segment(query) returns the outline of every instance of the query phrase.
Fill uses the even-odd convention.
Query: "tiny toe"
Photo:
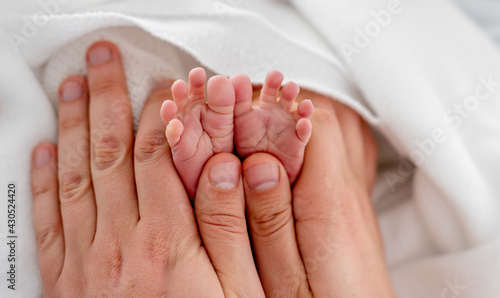
[[[264,85],[261,92],[260,99],[261,103],[276,103],[279,92],[279,90],[284,78],[282,73],[276,70],[268,71]]]
[[[300,91],[300,90],[299,86],[295,83],[293,82],[289,82],[283,87],[280,102],[280,104],[285,110],[290,111],[294,102]]]
[[[181,121],[177,119],[173,119],[167,126],[166,131],[166,137],[170,147],[172,147],[176,146],[179,142],[182,134],[184,130],[184,127]]]
[[[202,121],[203,129],[210,137],[213,147],[212,149],[214,153],[227,152],[232,152],[234,145],[234,118],[235,96],[234,88],[228,78],[218,75],[209,79],[207,86],[207,101],[208,109]]]
[[[304,118],[300,118],[296,125],[296,132],[298,137],[302,142],[307,143],[309,140],[311,136],[312,130],[312,125],[309,119]]]
[[[235,94],[234,89],[229,79],[220,75],[212,77],[208,82],[207,87],[207,100],[208,106],[210,110],[219,114],[228,115],[233,115],[235,102]]]
[[[311,100],[307,99],[299,103],[299,104],[297,108],[297,113],[303,118],[307,118],[311,117],[314,111],[314,106]]]
[[[160,111],[161,118],[165,125],[168,125],[171,120],[176,119],[177,119],[177,105],[171,100],[165,100],[162,105]]]
[[[252,102],[253,90],[252,85],[250,79],[247,75],[241,74],[236,74],[229,79],[233,86],[235,94],[235,101],[234,116],[238,117],[248,113],[248,112],[252,111]]]
[[[204,69],[200,67],[198,67],[190,71],[189,76],[189,94],[190,102],[199,100],[203,99],[204,102],[205,98],[205,91],[206,73]]]
[[[172,85],[171,90],[174,101],[177,105],[177,107],[179,111],[183,111],[186,106],[188,102],[188,85],[182,80],[178,80]]]

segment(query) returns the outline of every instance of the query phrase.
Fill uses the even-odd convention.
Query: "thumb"
[[[231,154],[223,153],[210,158],[201,174],[195,200],[195,211],[201,237],[204,245],[220,280],[225,296],[248,297],[264,297],[258,274],[254,263],[246,225],[245,210],[245,203],[241,178],[241,165],[239,159]]]

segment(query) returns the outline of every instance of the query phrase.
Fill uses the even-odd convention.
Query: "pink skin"
[[[199,177],[204,166],[208,159],[217,153],[233,151],[233,137],[234,133],[233,116],[235,97],[233,88],[229,80],[223,76],[213,76],[207,83],[207,103],[205,103],[205,90],[206,72],[201,68],[194,68],[189,75],[189,86],[182,80],[176,81],[171,88],[173,99],[165,101],[161,108],[161,115],[163,122],[167,125],[166,136],[172,151],[173,161],[190,197],[194,197]]]
[[[301,170],[304,156],[304,151],[312,132],[312,126],[309,117],[313,114],[314,108],[311,100],[305,100],[299,103],[296,110],[292,112],[292,107],[300,91],[299,87],[293,82],[287,83],[282,89],[281,98],[279,98],[279,92],[284,76],[278,71],[273,70],[268,73],[260,96],[260,106],[252,107],[252,86],[248,76],[240,74],[232,76],[230,80],[233,85],[236,97],[235,108],[235,142],[238,155],[243,158],[257,152],[264,152],[272,154],[282,162],[292,184]]]
[[[214,76],[207,83],[207,103],[205,103],[205,87],[206,73],[201,67],[191,70],[189,77],[189,86],[182,80],[176,81],[172,87],[173,101],[166,100],[161,107],[161,115],[163,122],[167,125],[166,136],[171,147],[174,163],[190,197],[194,197],[199,177],[204,166],[208,159],[217,153],[233,151],[234,143],[239,156],[243,158],[257,152],[266,152],[274,155],[282,162],[293,184],[302,166],[305,147],[311,135],[312,125],[308,118],[312,115],[314,108],[310,100],[305,100],[298,105],[296,111],[291,111],[294,102],[300,90],[296,83],[290,82],[283,87],[281,98],[278,102],[279,90],[284,77],[279,71],[270,71],[263,86],[258,107],[252,107],[252,87],[249,77],[240,74],[235,75],[229,80],[222,76]]]

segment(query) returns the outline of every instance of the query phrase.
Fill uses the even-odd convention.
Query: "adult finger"
[[[342,166],[343,158],[336,149],[338,137],[325,138],[320,136],[331,135],[339,135],[337,118],[333,114],[318,110],[312,120],[314,128],[313,135],[306,151],[304,164],[302,172],[293,189],[293,207],[296,224],[297,239],[313,295],[318,297],[331,296],[392,297],[390,282],[383,255],[377,241],[373,241],[372,231],[369,227],[372,222],[364,218],[360,204],[370,203],[365,197],[358,197],[346,183],[346,177]],[[374,280],[373,276],[379,277]]]
[[[61,212],[64,228],[66,248],[75,251],[69,255],[77,255],[77,251],[85,251],[91,244],[95,236],[96,212],[94,193],[90,168],[89,136],[88,97],[86,79],[80,76],[72,76],[63,81],[59,90],[59,125],[58,170],[60,185],[60,196]]]
[[[268,154],[258,153],[249,157],[243,162],[244,184],[247,213],[247,220],[249,224],[251,237],[260,278],[267,297],[310,297],[309,287],[297,243],[292,210],[292,199],[289,181],[286,171],[277,159]]]
[[[102,224],[104,229],[111,228],[121,229],[128,224],[138,222],[138,213],[133,166],[132,150],[133,140],[132,114],[126,81],[120,53],[115,45],[107,41],[100,41],[93,44],[87,51],[87,60],[88,82],[90,94],[90,120],[91,142],[91,167],[96,199],[97,211],[97,229]]]
[[[364,154],[367,150],[364,145],[364,141],[361,133],[363,120],[355,111],[339,102],[334,102],[335,108],[334,108],[339,125],[347,158],[350,162],[352,171],[356,176],[357,179],[365,179],[366,175],[366,162]]]
[[[247,297],[264,297],[263,291],[253,259],[245,218],[245,205],[240,170],[240,160],[232,154],[218,154],[208,161],[200,177],[195,202],[195,211],[202,240],[208,254],[217,273],[223,289],[226,296]]]
[[[343,160],[350,162],[345,164],[349,171],[344,172],[345,176],[351,174],[345,182],[350,185],[348,188],[356,192],[355,197],[361,199],[365,201],[357,201],[366,222],[371,223],[367,226],[371,231],[371,235],[373,235],[373,240],[377,242],[382,246],[380,234],[376,217],[371,201],[371,196],[376,170],[377,149],[370,128],[355,111],[339,102],[334,102],[334,110],[339,123],[338,126],[342,132],[342,141],[346,149],[344,154],[348,157]],[[355,187],[356,184],[364,186],[365,187]]]
[[[166,82],[161,84],[151,93],[144,106],[135,143],[134,154],[134,162],[138,197],[141,220],[150,223],[156,223],[160,226],[167,226],[167,222],[171,222],[175,226],[183,229],[180,234],[186,234],[194,229],[188,227],[195,224],[194,214],[185,190],[172,161],[170,148],[165,137],[165,127],[160,116],[160,107],[165,99],[171,98],[170,84]]]
[[[49,296],[62,271],[65,255],[65,250],[62,221],[59,208],[56,152],[57,150],[54,144],[49,143],[45,143],[38,146],[34,151],[31,172],[31,178],[33,197],[34,227],[37,240],[38,260],[40,271],[41,272],[44,295]]]

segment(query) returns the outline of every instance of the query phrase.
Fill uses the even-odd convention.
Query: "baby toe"
[[[300,91],[300,90],[299,86],[295,83],[293,82],[289,82],[283,87],[282,92],[280,102],[279,102],[283,109],[287,111],[290,111],[294,102]]]
[[[205,91],[206,73],[204,69],[200,67],[198,67],[190,71],[189,76],[189,102],[191,102],[201,100],[205,101]]]
[[[308,143],[312,133],[312,125],[309,119],[303,118],[297,122],[296,127],[296,132],[297,136],[302,142],[307,143]]]
[[[173,99],[179,111],[182,112],[184,111],[186,106],[188,102],[188,85],[182,80],[178,80],[172,85],[171,90]]]
[[[299,104],[297,107],[297,112],[301,118],[307,118],[311,117],[314,111],[314,106],[311,100],[307,99],[299,103]]]
[[[177,119],[177,105],[171,100],[165,100],[162,105],[160,111],[161,118],[165,125],[168,125],[171,120],[176,119]]]
[[[207,96],[208,108],[202,123],[204,131],[210,136],[215,154],[216,153],[223,152],[232,152],[233,147],[234,122],[235,93],[231,82],[225,76],[214,76],[209,81],[207,87]]]
[[[181,138],[182,134],[184,130],[184,127],[181,121],[177,119],[174,119],[167,125],[166,130],[166,137],[170,147],[175,147],[179,142]]]
[[[247,75],[241,74],[236,74],[231,77],[230,81],[234,89],[235,97],[235,105],[234,112],[235,118],[246,114],[252,110],[252,102],[253,90],[252,85],[250,79]]]
[[[208,83],[207,90],[207,100],[210,111],[220,114],[225,115],[232,115],[234,111],[235,99],[235,94],[234,89],[230,81],[226,77],[218,75],[211,78]]]
[[[261,103],[276,103],[279,92],[279,90],[284,78],[281,72],[274,70],[268,71],[268,73],[263,87],[261,93],[260,99]]]

